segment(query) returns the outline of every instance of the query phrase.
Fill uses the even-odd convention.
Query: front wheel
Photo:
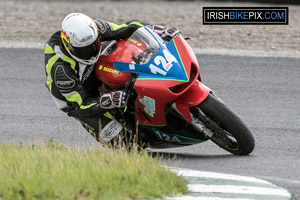
[[[219,146],[229,152],[235,155],[248,155],[253,151],[255,144],[254,138],[252,134],[245,124],[241,120],[234,112],[230,109],[219,99],[215,95],[209,94],[207,98],[200,104],[198,106],[191,109],[193,115],[205,125],[213,134],[210,139]]]

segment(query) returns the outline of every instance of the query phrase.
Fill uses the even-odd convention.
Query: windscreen
[[[142,28],[137,29],[126,41],[118,55],[117,58],[118,61],[124,61],[124,58],[131,58],[132,62],[132,63],[141,64],[145,64],[149,62],[152,57],[156,54],[159,49],[160,48],[158,43],[154,37],[148,32],[146,28],[142,27]]]

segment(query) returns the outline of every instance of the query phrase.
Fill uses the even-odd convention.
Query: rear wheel
[[[234,112],[230,109],[219,99],[215,96],[209,93],[209,96],[200,104],[198,106],[191,109],[192,114],[206,126],[214,135],[209,138],[219,146],[229,152],[236,155],[247,155],[249,154],[254,150],[255,142],[252,134],[245,124],[241,120]]]

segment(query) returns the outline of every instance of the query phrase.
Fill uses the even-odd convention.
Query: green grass
[[[16,200],[21,199],[57,199],[61,200],[80,199],[117,199],[155,199],[166,196],[173,196],[187,192],[187,182],[183,177],[179,177],[162,166],[159,158],[153,158],[146,153],[129,152],[120,150],[76,150],[54,145],[33,146],[19,145],[8,145],[0,144],[0,196],[3,200],[10,199]]]

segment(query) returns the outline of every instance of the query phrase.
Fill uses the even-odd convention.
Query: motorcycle
[[[96,76],[104,85],[106,89],[113,90],[124,89],[130,94],[127,105],[125,110],[115,109],[110,112],[127,130],[138,130],[139,134],[143,141],[148,142],[152,145],[163,143],[173,144],[175,146],[180,146],[196,144],[210,140],[225,150],[235,155],[248,155],[253,151],[255,144],[254,138],[251,132],[238,116],[219,99],[213,91],[202,83],[197,59],[192,49],[184,38],[180,35],[175,37],[168,42],[165,41],[157,34],[148,27],[143,27],[136,30],[129,38],[124,40],[107,42],[103,44],[104,52],[96,64],[95,71]]]

